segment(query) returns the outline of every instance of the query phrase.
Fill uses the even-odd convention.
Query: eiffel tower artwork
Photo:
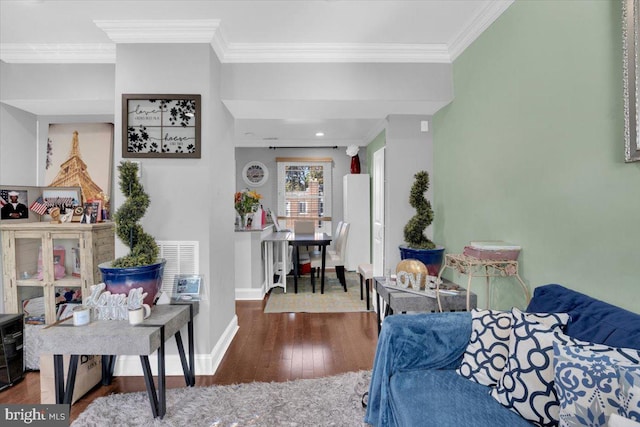
[[[61,164],[59,172],[49,185],[52,187],[81,187],[81,192],[83,200],[83,205],[87,200],[96,199],[104,199],[105,194],[101,188],[93,181],[88,172],[86,163],[82,159],[79,148],[79,136],[78,131],[74,131],[72,141],[71,150],[67,160]]]

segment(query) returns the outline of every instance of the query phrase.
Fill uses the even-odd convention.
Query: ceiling
[[[0,5],[0,60],[9,63],[115,63],[115,43],[210,43],[222,63],[304,62],[351,63],[450,63],[510,6],[513,0],[348,1],[338,0],[309,1],[295,0],[219,1],[85,0],[1,0]],[[339,119],[317,112],[328,108],[309,105],[308,115],[296,105],[284,105],[281,112],[275,110],[269,119],[250,117],[250,110],[242,110],[242,104],[229,109],[236,117],[236,134],[242,145],[271,144],[277,140],[291,144],[315,142],[322,145],[366,144],[384,116],[384,106],[366,109],[380,111],[380,118],[356,110],[348,112],[349,119]],[[18,107],[39,114],[44,114],[25,104]],[[325,137],[315,137],[317,131],[325,131]],[[296,117],[290,117],[289,112],[297,109]]]

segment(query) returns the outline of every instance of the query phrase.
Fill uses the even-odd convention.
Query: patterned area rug
[[[362,396],[369,388],[371,371],[362,371],[316,379],[304,379],[280,383],[255,383],[218,386],[167,389],[167,411],[163,420],[153,420],[147,392],[115,394],[97,399],[73,422],[72,427],[96,426],[149,426],[202,427],[261,426],[366,426],[364,421],[365,410],[362,406]]]
[[[316,292],[312,293],[310,278],[308,274],[298,279],[298,294],[294,293],[293,276],[287,276],[287,293],[284,293],[282,288],[273,288],[271,292],[264,310],[265,313],[301,312],[317,313],[328,312],[353,312],[366,311],[366,295],[364,300],[360,300],[360,292],[359,275],[354,272],[346,272],[347,287],[349,291],[345,292],[334,272],[330,271],[325,274],[325,294],[320,294],[320,279],[316,279]]]

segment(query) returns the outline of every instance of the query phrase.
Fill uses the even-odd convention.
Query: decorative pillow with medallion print
[[[613,348],[608,346],[590,343],[583,343],[575,345],[561,345],[556,342],[554,346],[554,380],[560,406],[559,423],[560,427],[574,427],[589,426],[594,427],[607,426],[611,414],[620,412],[623,405],[620,376],[615,366],[626,366],[630,367],[637,366],[640,360],[640,351],[632,349]]]
[[[640,365],[631,367],[617,366],[618,375],[620,382],[620,406],[618,409],[618,414],[624,417],[640,423]]]

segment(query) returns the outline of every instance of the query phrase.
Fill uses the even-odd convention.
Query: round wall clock
[[[245,182],[246,183],[251,186],[260,186],[267,182],[268,176],[268,170],[266,166],[262,163],[257,161],[253,161],[246,164],[243,169],[242,173],[242,177]]]

